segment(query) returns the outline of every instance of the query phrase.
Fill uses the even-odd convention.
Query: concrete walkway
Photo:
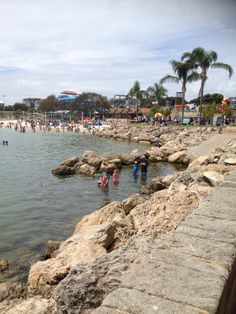
[[[223,129],[223,133],[221,134],[217,134],[205,141],[200,144],[200,145],[189,148],[189,151],[199,156],[204,155],[209,155],[213,149],[218,148],[218,147],[221,148],[225,146],[229,141],[235,137],[236,137],[236,131],[230,131],[226,129]]]
[[[236,307],[235,292],[232,287],[236,290],[236,286],[231,274],[236,272],[235,268],[236,240],[236,195],[235,191],[236,185],[236,170],[226,178],[223,184],[215,189],[201,204],[177,229],[167,240],[147,240],[147,249],[138,262],[134,263],[130,269],[123,273],[120,288],[110,293],[104,300],[101,306],[92,312],[98,314],[157,314],[194,314],[198,313],[205,314],[227,314],[236,313]]]

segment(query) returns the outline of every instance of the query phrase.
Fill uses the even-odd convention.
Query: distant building
[[[62,92],[57,98],[58,100],[67,101],[71,101],[75,99],[77,96],[78,98],[78,93],[74,91],[68,90],[66,90]]]
[[[230,104],[229,102],[230,107],[236,108],[236,97],[230,97],[228,98],[230,102]]]
[[[28,107],[28,108],[36,110],[39,108],[40,103],[42,99],[40,98],[24,98],[22,101],[22,103]]]

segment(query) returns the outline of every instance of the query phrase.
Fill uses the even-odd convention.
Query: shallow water
[[[108,151],[125,152],[137,148],[143,152],[148,146],[133,143],[104,139],[89,134],[85,135],[79,133],[33,132],[27,128],[26,133],[19,133],[12,129],[0,128],[0,141],[8,140],[9,146],[0,145],[0,254],[0,258],[5,258],[12,261],[11,271],[7,275],[0,277],[0,281],[13,279],[22,280],[26,279],[27,270],[32,262],[43,254],[47,240],[62,240],[71,235],[76,224],[82,216],[91,212],[110,201],[123,199],[132,193],[138,191],[140,185],[148,183],[153,176],[170,174],[181,168],[163,163],[149,166],[147,180],[143,182],[131,176],[131,168],[122,168],[119,186],[114,186],[111,182],[107,192],[102,191],[96,183],[97,179],[78,175],[61,178],[51,175],[51,170],[64,160],[72,156],[81,156],[85,150],[94,150],[101,153]]]

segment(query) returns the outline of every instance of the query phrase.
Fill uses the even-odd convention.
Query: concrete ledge
[[[140,258],[121,278],[121,287],[108,295],[104,300],[101,306],[92,312],[97,314],[106,313],[112,314],[125,313],[149,314],[156,313],[166,314],[173,313],[186,313],[231,314],[236,313],[236,301],[233,295],[236,291],[236,264],[235,260],[236,250],[236,170],[226,177],[225,182],[214,190],[200,205],[176,230],[174,234],[167,239],[150,244],[150,248]]]

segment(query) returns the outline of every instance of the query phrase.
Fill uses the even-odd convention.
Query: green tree
[[[100,113],[100,114],[104,114],[110,107],[110,103],[106,97],[100,94],[88,92],[87,92],[80,94],[75,100],[70,103],[69,108],[69,109],[74,110],[75,110],[81,113],[83,112],[84,115],[88,115],[93,112],[96,111]]]
[[[141,89],[139,81],[135,81],[133,86],[130,90],[128,94],[128,96],[135,97],[136,99],[136,115],[138,118],[138,113],[139,107],[141,103],[143,96],[143,91]]]
[[[192,52],[185,52],[182,56],[181,60],[183,61],[187,61],[194,62],[201,70],[200,77],[201,81],[200,92],[199,90],[200,102],[200,110],[203,103],[203,101],[204,89],[207,78],[207,73],[210,67],[213,68],[222,69],[227,70],[229,74],[230,79],[233,74],[233,70],[231,66],[227,64],[219,62],[216,62],[218,57],[217,53],[214,51],[207,51],[203,48],[202,47],[198,47],[194,49],[193,48]]]
[[[160,85],[161,84],[168,82],[172,82],[177,83],[181,82],[182,84],[182,106],[181,123],[183,123],[184,114],[185,100],[186,87],[187,83],[190,83],[199,79],[199,74],[195,71],[194,70],[196,67],[194,63],[190,61],[184,62],[173,60],[170,63],[174,72],[176,76],[171,75],[167,75],[163,77],[160,81]]]
[[[217,111],[217,105],[214,103],[207,103],[209,104],[204,104],[201,108],[202,112],[201,112],[203,116],[206,120],[212,119],[214,115]]]
[[[151,102],[155,101],[158,105],[163,105],[165,102],[164,97],[167,96],[167,91],[162,84],[155,83],[154,86],[152,86],[148,87],[147,91],[149,98],[153,101]]]
[[[13,110],[16,111],[28,111],[29,107],[28,109],[28,106],[22,103],[18,103],[18,102],[13,105]]]
[[[59,102],[55,96],[53,95],[48,96],[45,100],[44,98],[40,103],[39,107],[39,111],[44,112],[54,111],[59,110]]]

